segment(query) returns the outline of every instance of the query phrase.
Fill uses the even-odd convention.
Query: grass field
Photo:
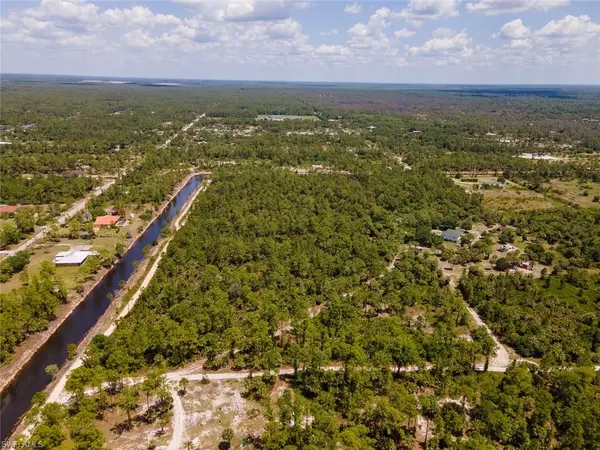
[[[9,224],[14,225],[15,225],[15,222],[14,218],[0,218],[0,228],[1,228]]]
[[[484,195],[483,206],[487,209],[498,212],[505,212],[526,211],[544,209],[548,209],[561,206],[561,203],[557,201],[535,192],[527,190],[515,189],[510,188],[508,189],[491,189],[483,191]]]
[[[566,300],[577,308],[582,312],[586,312],[591,313],[595,312],[595,302],[600,294],[600,290],[594,287],[582,290],[580,295],[580,290],[575,286],[569,283],[565,283],[563,287],[560,287],[560,283],[556,278],[552,278],[548,288],[543,287],[544,281],[539,281],[543,291],[547,293]]]
[[[596,183],[590,182],[580,183],[576,180],[568,181],[553,180],[544,186],[552,188],[551,189],[550,193],[570,203],[585,207],[593,207],[600,208],[600,202],[594,202],[593,200],[595,196],[600,196],[600,183]],[[588,195],[583,195],[586,191]]]
[[[99,231],[95,238],[90,240],[78,239],[62,239],[57,243],[53,245],[34,249],[30,247],[31,255],[30,263],[27,265],[26,269],[29,274],[37,274],[43,261],[47,261],[51,263],[58,252],[62,251],[66,251],[72,248],[90,247],[90,250],[99,251],[106,251],[111,254],[115,252],[115,247],[118,242],[123,243],[126,247],[133,239],[125,239],[126,230],[130,229],[133,235],[135,235],[135,228],[140,225],[135,222],[121,229],[103,229]],[[65,283],[67,289],[71,290],[77,285],[81,277],[80,267],[56,267],[57,274]],[[13,289],[21,287],[22,283],[19,274],[14,274],[9,281],[0,285],[1,292],[5,293]]]

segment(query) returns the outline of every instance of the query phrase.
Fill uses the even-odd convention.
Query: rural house
[[[463,233],[464,234],[461,230],[453,229],[448,229],[443,231],[442,235],[444,240],[446,241],[453,242],[459,244],[461,241]]]
[[[106,215],[104,216],[98,216],[95,221],[94,223],[94,227],[97,228],[104,227],[108,227],[116,225],[119,221],[120,220],[120,216],[116,215]]]
[[[91,256],[96,256],[100,254],[95,251],[63,251],[58,253],[57,253],[53,261],[56,266],[80,266],[87,258]]]

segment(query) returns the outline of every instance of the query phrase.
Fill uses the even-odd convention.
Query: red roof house
[[[94,224],[95,227],[106,227],[116,225],[116,223],[120,220],[120,216],[106,215],[104,216],[98,216],[95,221]]]
[[[12,214],[16,212],[17,210],[17,206],[11,205],[4,205],[0,206],[0,214]]]

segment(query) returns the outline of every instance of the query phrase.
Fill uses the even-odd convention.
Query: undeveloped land
[[[593,182],[579,183],[576,181],[567,181],[553,180],[545,186],[552,188],[551,193],[559,198],[568,202],[574,204],[584,207],[595,207],[600,208],[600,202],[594,202],[594,197],[600,196],[600,183],[591,183]]]
[[[495,211],[502,212],[527,211],[533,210],[548,209],[560,206],[560,203],[541,194],[529,190],[511,189],[491,189],[483,191],[484,195],[483,203],[485,208]]]
[[[224,381],[212,381],[206,385],[200,382],[191,382],[186,394],[182,399],[186,416],[183,442],[192,441],[195,449],[217,449],[222,440],[221,436],[224,428],[231,428],[234,432],[234,438],[231,443],[233,448],[240,448],[243,439],[249,436],[257,437],[262,433],[266,422],[265,415],[265,408],[257,402],[246,399],[242,396],[244,389],[244,380],[228,380]]]

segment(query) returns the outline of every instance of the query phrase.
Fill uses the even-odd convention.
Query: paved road
[[[55,221],[58,225],[63,225],[67,223],[69,219],[70,219],[86,207],[87,203],[90,199],[99,195],[105,191],[109,187],[115,183],[115,179],[109,179],[104,184],[97,188],[89,195],[85,198],[77,202],[68,210],[58,217]],[[14,249],[2,252],[2,255],[11,256],[20,251],[24,251],[37,241],[42,239],[49,229],[49,226],[44,226],[41,230],[18,246]]]

